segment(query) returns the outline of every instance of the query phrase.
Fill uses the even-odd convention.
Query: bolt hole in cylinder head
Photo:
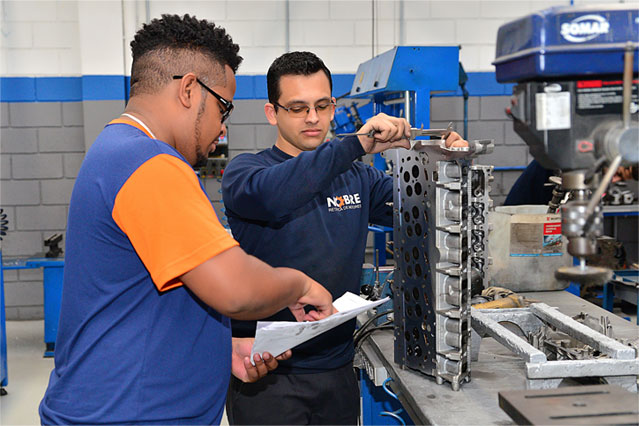
[[[414,289],[413,287],[412,294],[415,301],[419,301],[420,300],[419,295],[419,289],[415,287]]]
[[[420,345],[416,345],[414,349],[414,353],[416,357],[421,357],[422,355],[422,350]]]

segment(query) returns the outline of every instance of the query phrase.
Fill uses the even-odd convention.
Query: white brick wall
[[[226,19],[230,21],[244,21],[267,20],[283,20],[285,13],[285,2],[277,0],[275,1],[266,0],[262,1],[256,0],[248,0],[232,1],[227,1],[227,15]],[[247,30],[251,23],[247,22]],[[186,4],[191,2],[182,2]],[[220,20],[219,24],[223,24]]]
[[[455,21],[451,19],[431,19],[427,20],[409,20],[405,23],[406,33],[406,45],[456,45],[455,36],[456,32],[455,25]]]
[[[150,8],[149,13],[151,18],[158,17],[163,14],[177,14],[182,15],[187,13],[202,19],[206,19],[218,23],[218,21],[225,20],[227,13],[227,1],[221,0],[211,0],[203,1],[150,1]],[[140,22],[144,22],[145,16],[144,6],[143,2],[137,2],[139,13]],[[234,3],[247,3],[242,1]]]
[[[78,12],[79,40],[81,72],[84,75],[122,75],[125,71],[125,66],[122,42],[123,36],[123,12],[120,1],[86,1],[78,0]]]
[[[31,23],[18,22],[4,21],[2,27],[2,47],[10,49],[28,49],[33,47],[33,24]]]
[[[439,19],[444,18],[453,19],[474,18],[476,19],[479,15],[481,3],[477,1],[434,1],[431,6],[431,17]]]
[[[407,20],[423,20],[431,18],[431,7],[434,2],[430,1],[422,0],[409,0],[404,2],[404,18]]]
[[[81,73],[79,65],[79,51],[80,35],[78,26],[77,1],[27,1],[5,0],[0,3],[0,44],[2,51],[1,70],[4,76],[38,76],[77,75]]]
[[[289,3],[289,15],[291,20],[302,21],[315,21],[319,20],[327,23],[330,19],[330,2],[323,0],[316,0],[314,1],[294,1]]]
[[[95,1],[45,1],[5,0],[0,3],[0,43],[2,50],[0,70],[4,75],[33,76],[48,75],[109,74],[128,73],[130,68],[129,42],[146,18],[156,18],[165,13],[187,13],[210,20],[226,28],[241,48],[245,61],[240,70],[241,74],[264,74],[273,59],[286,50],[286,0],[185,0],[181,1],[149,0],[147,12],[145,2],[107,0]],[[372,6],[370,0],[289,0],[290,48],[315,51],[327,61],[334,73],[353,73],[359,63],[398,44],[415,45],[462,45],[461,58],[467,71],[491,71],[494,58],[496,33],[499,26],[515,18],[555,5],[569,5],[569,0],[403,0],[379,0],[375,3],[376,33],[374,50],[371,42],[371,24]],[[575,0],[575,4],[618,3],[618,0]]]

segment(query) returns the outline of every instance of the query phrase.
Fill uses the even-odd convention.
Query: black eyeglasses
[[[326,114],[330,112],[331,110],[330,106],[334,104],[333,100],[321,102],[313,107],[311,107],[308,105],[294,105],[290,107],[286,107],[276,102],[272,104],[284,110],[291,116],[297,118],[306,117],[310,111],[311,108],[314,108],[318,116]]]
[[[224,108],[224,111],[221,111],[222,114],[221,121],[223,124],[229,117],[234,108],[233,102],[227,100],[218,94],[206,85],[198,78],[196,76],[196,81],[211,94],[221,103]],[[185,77],[176,75],[172,77],[175,80]]]

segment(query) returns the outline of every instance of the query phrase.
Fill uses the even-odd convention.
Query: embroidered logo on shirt
[[[337,212],[345,210],[353,209],[357,209],[361,208],[361,202],[359,192],[354,194],[347,194],[339,196],[331,197],[327,197],[327,206],[329,212]]]

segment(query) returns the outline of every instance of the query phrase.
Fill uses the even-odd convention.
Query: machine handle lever
[[[630,127],[630,105],[632,96],[633,70],[634,48],[634,44],[630,41],[626,43],[624,57],[623,89],[622,108],[623,125],[626,129]]]
[[[601,182],[592,196],[588,204],[585,212],[586,222],[584,226],[584,233],[588,232],[593,222],[595,209],[601,200],[601,198],[615,174],[620,164],[622,159],[621,155],[617,155],[612,161]]]

